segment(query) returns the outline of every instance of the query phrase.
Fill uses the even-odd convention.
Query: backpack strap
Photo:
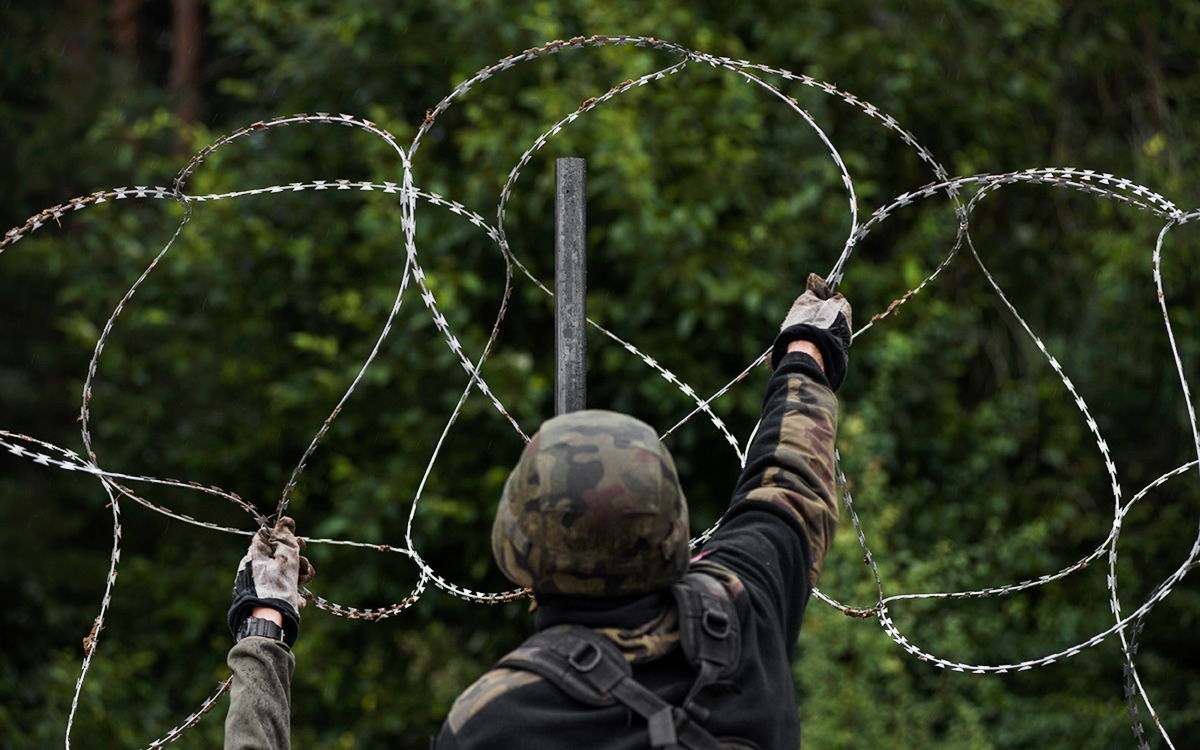
[[[496,666],[531,671],[543,677],[573,698],[587,705],[600,707],[620,703],[647,720],[651,747],[664,750],[720,750],[724,746],[681,708],[673,706],[634,679],[630,665],[612,642],[592,629],[577,625],[558,625],[537,633],[525,641],[521,647],[502,658]]]
[[[739,664],[741,652],[740,624],[730,590],[716,578],[700,569],[689,573],[671,589],[679,612],[679,630],[681,646],[688,659],[697,670],[698,675],[683,704],[684,709],[701,721],[707,720],[708,711],[694,702],[703,689],[729,676]]]
[[[612,642],[588,628],[576,625],[558,625],[536,633],[499,661],[495,667],[521,669],[536,673],[549,681],[574,699],[590,706],[601,707],[616,704],[616,699],[611,693],[612,687],[621,680],[632,676],[632,669]]]

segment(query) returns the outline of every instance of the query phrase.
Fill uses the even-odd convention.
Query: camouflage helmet
[[[499,567],[511,581],[536,592],[594,596],[614,596],[648,592],[669,587],[683,576],[688,566],[688,511],[672,457],[649,425],[629,416],[600,409],[569,413],[547,421],[532,438],[506,483],[493,525],[492,548]]]

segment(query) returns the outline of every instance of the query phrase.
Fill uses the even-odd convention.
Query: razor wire
[[[149,500],[133,488],[138,485],[175,487],[208,494],[232,503],[253,518],[257,529],[286,511],[289,497],[315,451],[387,340],[410,285],[415,282],[427,314],[469,378],[440,435],[411,501],[403,545],[376,544],[352,540],[307,538],[307,542],[401,554],[418,567],[418,578],[410,595],[395,604],[365,609],[335,603],[306,590],[301,593],[318,608],[346,619],[380,620],[405,612],[432,586],[468,601],[494,604],[524,598],[527,591],[478,592],[442,577],[419,553],[412,537],[417,508],[435,463],[468,397],[477,389],[525,442],[530,438],[479,372],[493,349],[510,303],[516,271],[550,297],[554,293],[526,267],[509,244],[505,231],[506,207],[522,171],[537,151],[579,118],[628,91],[671,78],[690,65],[706,65],[738,76],[787,106],[818,137],[841,176],[849,203],[851,230],[827,278],[836,288],[857,245],[876,227],[905,208],[943,196],[953,203],[958,224],[955,240],[947,255],[926,278],[853,333],[856,339],[928,287],[965,249],[999,299],[1039,350],[1072,397],[1096,443],[1112,486],[1113,520],[1108,535],[1091,553],[1064,569],[1020,582],[967,591],[887,594],[837,455],[837,484],[875,583],[877,599],[866,607],[842,604],[815,588],[812,595],[851,617],[876,619],[886,635],[913,657],[944,669],[981,674],[1024,671],[1072,657],[1117,635],[1123,656],[1124,692],[1138,748],[1148,748],[1139,715],[1140,701],[1168,748],[1176,747],[1151,702],[1135,662],[1137,640],[1146,617],[1200,561],[1200,533],[1185,560],[1136,608],[1124,615],[1118,593],[1117,546],[1123,521],[1135,504],[1174,477],[1200,466],[1198,459],[1170,470],[1123,502],[1117,468],[1096,420],[1069,376],[1005,294],[973,244],[969,219],[981,200],[1009,185],[1030,184],[1069,190],[1124,204],[1163,220],[1152,257],[1157,296],[1187,410],[1195,449],[1200,458],[1200,430],[1163,290],[1161,267],[1163,241],[1170,229],[1200,218],[1200,210],[1183,211],[1159,194],[1128,179],[1087,169],[1049,167],[1006,173],[952,177],[927,148],[885,111],[829,83],[779,68],[704,53],[646,36],[591,36],[551,42],[502,59],[459,84],[428,113],[407,149],[375,122],[345,114],[299,114],[258,122],[221,137],[192,157],[168,187],[134,186],[96,192],[41,211],[0,239],[0,253],[23,238],[73,212],[105,202],[148,199],[182,204],[184,215],[171,237],[117,304],[96,341],[84,384],[79,418],[86,455],[16,432],[0,429],[0,446],[12,455],[51,468],[94,475],[108,497],[113,519],[113,546],[101,606],[87,638],[64,737],[68,748],[82,688],[105,625],[121,553],[121,500],[125,497],[155,512],[190,525],[250,537],[254,532],[202,520]],[[92,446],[90,411],[97,364],[118,318],[188,225],[194,204],[287,192],[377,191],[398,196],[405,252],[401,281],[389,313],[367,358],[292,470],[273,513],[268,516],[233,492],[187,480],[134,475],[103,468]],[[615,86],[601,96],[589,99],[537,137],[519,158],[501,189],[494,224],[457,201],[417,187],[411,161],[438,118],[474,87],[520,64],[565,51],[628,44],[677,56],[675,63]],[[1035,659],[1000,665],[972,664],[944,658],[910,640],[891,617],[890,604],[904,600],[977,598],[1009,595],[1058,581],[1104,558],[1108,561],[1107,589],[1114,623],[1079,644]],[[212,194],[187,194],[186,180],[218,149],[245,137],[283,126],[335,124],[362,130],[382,140],[400,157],[401,182],[318,180]],[[504,262],[504,289],[489,336],[477,360],[469,359],[426,282],[416,242],[417,205],[420,201],[469,221],[495,244]],[[933,172],[934,182],[902,194],[861,223],[853,180],[837,149],[812,116],[780,88],[793,83],[842,100],[896,135]],[[646,352],[589,319],[587,323],[681,391],[695,407],[663,434],[664,438],[701,413],[725,437],[743,466],[754,432],[743,445],[710,407],[766,359],[766,351],[721,388],[705,398]],[[197,723],[229,687],[231,677],[176,727],[147,747],[160,748]],[[694,547],[704,543],[717,530],[715,525],[691,541]]]

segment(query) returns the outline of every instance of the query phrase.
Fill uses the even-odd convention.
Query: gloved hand
[[[781,326],[781,331],[773,344],[770,365],[773,370],[786,353],[788,344],[799,339],[813,343],[820,351],[824,362],[825,375],[832,389],[836,391],[844,381],[848,360],[847,351],[852,339],[851,306],[841,293],[833,294],[824,279],[816,274],[810,273],[807,280],[806,291],[795,300]]]
[[[312,580],[315,570],[306,558],[299,554],[306,544],[295,535],[295,523],[290,517],[281,517],[272,529],[260,528],[252,539],[246,554],[241,560],[235,579],[233,593],[234,600],[228,612],[228,624],[232,633],[236,636],[242,624],[256,606],[271,607],[281,612],[283,620],[284,642],[292,646],[299,635],[299,611],[305,604],[298,591],[298,587]]]

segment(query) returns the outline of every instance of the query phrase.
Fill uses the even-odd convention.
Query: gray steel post
[[[586,341],[586,160],[579,158],[558,158],[555,163],[556,192],[555,207],[555,308],[556,338],[555,403],[556,415],[586,409],[586,374],[585,365]]]

